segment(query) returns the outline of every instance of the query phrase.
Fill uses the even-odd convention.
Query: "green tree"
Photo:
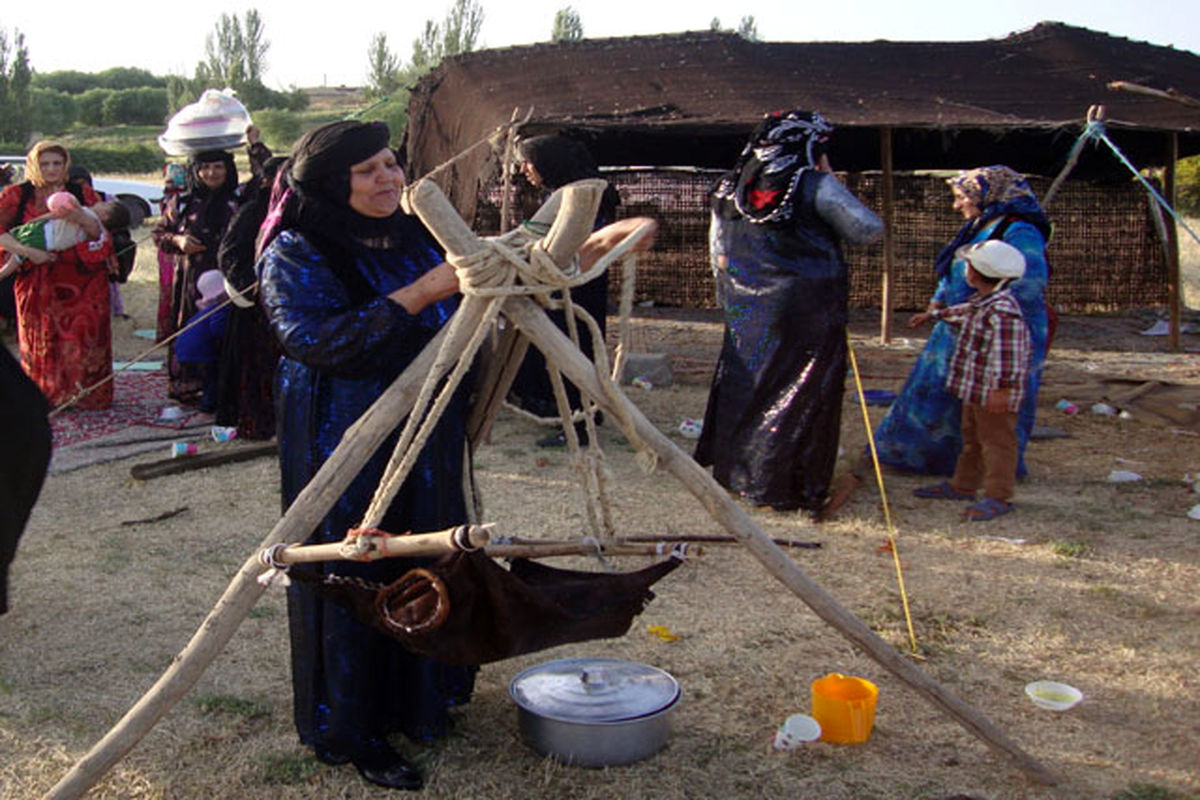
[[[550,41],[557,42],[578,41],[584,38],[583,26],[579,12],[570,5],[556,12]]]
[[[389,96],[399,87],[401,79],[400,59],[390,50],[385,33],[376,33],[371,41],[368,52],[368,74],[366,92],[367,97],[372,100]]]
[[[223,85],[215,88],[231,87],[235,88],[246,81],[246,66],[244,58],[245,49],[241,23],[237,16],[222,13],[213,30],[207,35],[205,44],[206,58],[204,64],[206,77]]]
[[[242,30],[242,57],[245,80],[250,83],[256,83],[261,84],[266,68],[266,55],[271,44],[265,37],[265,27],[257,10],[252,8],[245,12]]]
[[[32,128],[50,135],[56,135],[65,131],[72,125],[77,117],[78,112],[74,98],[69,94],[61,91],[34,86],[31,90],[31,120]]]
[[[709,29],[713,32],[734,32],[746,40],[755,42],[759,41],[755,18],[753,15],[747,15],[742,18],[736,31],[731,29],[723,28],[719,17],[714,17],[710,22]]]
[[[104,88],[92,88],[76,96],[77,120],[85,126],[100,127],[104,125],[104,108],[110,97],[115,94],[115,90]]]
[[[165,88],[165,79],[154,75],[145,69],[133,67],[114,67],[95,74],[97,86],[116,90],[146,88]]]
[[[102,118],[106,126],[123,125],[152,125],[162,123],[166,117],[168,109],[167,92],[166,88],[146,87],[112,91],[102,104]]]
[[[100,84],[96,75],[75,70],[63,70],[44,73],[39,72],[33,76],[32,87],[37,88],[51,90],[65,93],[71,95],[78,95],[90,89],[97,88]]]
[[[410,62],[406,70],[408,78],[413,79],[435,67],[443,58],[469,52],[474,50],[484,18],[483,8],[474,0],[455,0],[441,23],[431,20],[426,20],[421,36],[414,40]]]
[[[294,87],[286,91],[270,89],[262,83],[270,43],[265,36],[265,25],[258,11],[252,8],[246,11],[240,20],[237,15],[222,14],[206,38],[206,58],[198,63],[191,78],[178,75],[168,76],[165,85],[171,112],[193,102],[207,89],[232,88],[246,107],[252,110],[269,108],[299,111],[307,107],[308,99],[304,92]]]
[[[31,107],[30,95],[32,76],[24,34],[15,29],[11,46],[5,29],[0,29],[0,141],[24,141],[30,133]]]
[[[755,18],[752,14],[742,17],[737,30],[738,35],[747,40],[753,42],[759,41]]]

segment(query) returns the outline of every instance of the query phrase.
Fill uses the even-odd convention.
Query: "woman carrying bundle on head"
[[[221,239],[237,207],[238,176],[232,154],[221,149],[194,154],[188,163],[186,189],[169,200],[153,233],[154,241],[161,251],[174,257],[170,316],[167,329],[159,333],[169,336],[181,329],[196,312],[199,294],[196,283],[200,274],[218,268],[217,259]],[[169,396],[192,406],[200,402],[202,378],[195,366],[179,363],[172,345],[168,365],[170,379]]]

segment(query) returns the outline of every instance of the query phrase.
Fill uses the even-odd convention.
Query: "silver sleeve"
[[[842,240],[855,245],[868,244],[877,240],[883,235],[884,225],[881,219],[865,205],[834,176],[825,174],[818,187],[815,197],[815,204],[818,215],[826,222],[832,226]]]

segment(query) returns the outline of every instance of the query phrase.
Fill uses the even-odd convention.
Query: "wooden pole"
[[[491,526],[468,525],[434,532],[403,535],[359,535],[339,542],[313,545],[293,545],[277,549],[271,558],[279,564],[309,563],[334,560],[371,561],[385,558],[404,557],[436,556],[464,549],[477,549],[486,545],[490,537]]]
[[[1179,254],[1178,227],[1173,217],[1169,217],[1166,221],[1167,238],[1169,329],[1169,346],[1172,352],[1178,352],[1181,348],[1181,327],[1182,293]],[[1176,208],[1177,182],[1176,166],[1179,153],[1178,134],[1170,131],[1167,135],[1164,176],[1164,198],[1171,209]]]
[[[920,670],[841,605],[796,565],[753,521],[707,471],[657,429],[625,395],[617,393],[614,408],[596,376],[593,364],[585,358],[530,299],[512,296],[505,301],[504,312],[578,388],[590,394],[619,424],[626,424],[658,457],[660,466],[675,476],[701,503],[714,519],[743,543],[774,577],[806,603],[816,614],[891,673],[915,689],[979,739],[1011,759],[1023,771],[1037,782],[1054,785],[1059,779],[974,708]]]
[[[277,444],[267,443],[176,458],[165,459],[134,465],[131,469],[131,477],[140,480],[145,480],[214,466],[250,460],[277,453]]]
[[[881,308],[881,343],[890,344],[892,336],[893,285],[894,265],[894,223],[895,219],[894,200],[893,143],[892,128],[884,125],[880,131],[881,160],[882,168],[882,217],[884,225],[883,245],[883,264]]]

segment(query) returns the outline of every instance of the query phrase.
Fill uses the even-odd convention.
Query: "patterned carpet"
[[[171,404],[167,398],[167,376],[164,370],[150,372],[121,371],[114,375],[114,402],[108,410],[91,411],[68,408],[52,417],[53,443],[55,448],[73,445],[113,433],[129,427],[147,425],[179,430],[185,420],[174,420],[168,423],[158,421],[163,408]]]
[[[207,436],[212,422],[211,416],[183,408],[181,418],[166,421],[161,418],[163,409],[176,404],[167,399],[167,377],[164,370],[152,372],[126,371],[116,372],[114,379],[114,403],[109,409],[102,411],[66,409],[51,418],[54,449],[49,472],[55,473],[151,451],[160,451],[163,457],[169,456],[171,441],[199,441]]]

